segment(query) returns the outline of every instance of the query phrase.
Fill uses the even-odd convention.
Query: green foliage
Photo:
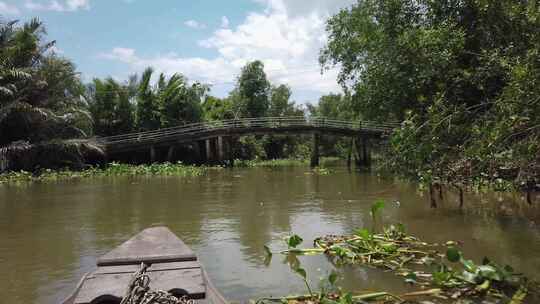
[[[329,282],[331,286],[335,286],[335,284],[338,278],[338,274],[334,271],[333,271],[329,274],[328,278],[328,282]]]
[[[201,103],[208,90],[208,86],[197,83],[190,84],[187,78],[179,74],[175,74],[167,79],[164,74],[160,74],[157,84],[152,85],[153,68],[146,68],[139,81],[137,75],[132,76],[127,83],[121,84],[110,77],[104,80],[95,79],[88,89],[88,97],[92,114],[95,122],[95,133],[100,136],[109,136],[129,133],[135,131],[146,131],[177,126],[201,121],[203,117],[203,109]]]
[[[289,249],[294,248],[295,248],[303,242],[303,239],[299,236],[295,234],[294,235],[287,237],[286,240],[285,240]]]
[[[328,44],[321,52],[320,61],[327,68],[338,64],[341,69],[339,81],[352,97],[352,107],[361,117],[403,121],[402,128],[392,136],[387,167],[428,183],[437,181],[460,185],[472,185],[486,179],[489,183],[503,185],[503,180],[509,180],[519,187],[531,190],[540,179],[540,132],[538,115],[532,115],[539,110],[538,92],[540,77],[538,59],[540,48],[540,11],[535,1],[428,1],[363,0],[331,17],[327,24]]]
[[[151,80],[153,72],[153,68],[147,68],[143,73],[138,87],[136,116],[137,122],[137,129],[141,131],[145,131],[158,129],[160,126],[159,104],[155,93],[151,84]]]
[[[203,116],[205,121],[215,121],[235,119],[235,114],[233,110],[233,105],[231,99],[228,98],[222,99],[212,96],[207,96],[205,100],[202,105]]]
[[[266,116],[268,112],[269,106],[270,84],[264,71],[264,64],[260,61],[253,61],[244,66],[238,79],[237,89],[238,93],[238,98],[236,102],[238,103],[243,117],[249,117],[253,118]]]
[[[161,127],[164,128],[182,125],[190,123],[198,122],[202,120],[202,111],[201,102],[208,91],[208,87],[199,83],[189,85],[187,80],[184,76],[177,74],[173,74],[166,83],[158,83],[158,97]],[[162,73],[160,78],[165,79]]]
[[[361,238],[366,241],[370,241],[372,239],[373,235],[368,229],[359,229],[355,231],[355,235]]]
[[[58,139],[81,137],[89,134],[91,121],[81,97],[84,90],[74,66],[69,60],[57,56],[51,49],[55,42],[44,42],[45,29],[39,19],[33,19],[20,26],[17,21],[5,22],[0,20],[0,135],[0,146],[6,146],[18,141],[24,141],[32,143],[42,142]]]
[[[383,200],[378,200],[371,206],[371,209],[370,213],[373,223],[373,225],[375,225],[378,214],[381,213],[385,206],[385,201]]]
[[[458,249],[457,249],[454,247],[449,247],[446,254],[447,259],[451,262],[458,262],[461,258],[461,254]]]
[[[269,168],[288,167],[301,166],[305,166],[309,164],[306,160],[300,159],[282,159],[264,160],[256,159],[254,160],[235,160],[235,167],[242,167],[251,168],[262,167]]]
[[[116,163],[112,163],[103,168],[93,167],[81,171],[59,170],[61,171],[47,169],[34,173],[26,171],[12,172],[4,174],[0,174],[0,184],[22,184],[36,182],[51,182],[72,180],[76,180],[84,178],[116,177],[127,176],[139,177],[152,176],[177,176],[184,177],[201,176],[211,169],[210,167],[187,166],[181,163],[168,163],[145,165],[133,165]]]
[[[94,133],[101,136],[110,136],[128,133],[134,131],[135,127],[135,108],[131,101],[134,97],[130,92],[127,86],[120,84],[112,78],[108,78],[104,80],[94,79],[88,90],[88,97],[91,111],[94,123]]]
[[[411,303],[430,303],[439,299],[451,299],[460,303],[468,303],[468,301],[482,301],[488,303],[522,303],[533,289],[538,294],[537,284],[518,274],[509,266],[501,267],[485,258],[480,266],[464,258],[464,254],[455,247],[456,242],[446,242],[446,246],[426,243],[411,235],[405,235],[403,225],[384,227],[384,233],[374,234],[365,229],[360,229],[353,235],[336,236],[330,235],[318,238],[314,242],[315,248],[283,251],[292,270],[305,280],[310,294],[306,296],[285,298],[287,303],[324,303],[328,304],[345,303],[361,303],[384,300],[384,303],[404,303],[404,299]],[[333,271],[327,278],[329,285],[334,288],[328,289],[323,285],[320,293],[313,294],[307,283],[307,275],[296,256],[300,254],[325,254],[334,266],[349,265],[350,267],[367,265],[400,275],[407,283],[422,287],[421,291],[409,293],[399,297],[385,292],[358,295],[354,296],[339,289],[335,292],[337,274]],[[448,260],[453,264],[460,263],[456,269],[444,263],[439,247],[445,249]]]

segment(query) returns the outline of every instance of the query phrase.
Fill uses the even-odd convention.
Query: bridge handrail
[[[201,122],[193,123],[166,128],[163,128],[154,130],[138,132],[134,132],[120,135],[101,137],[100,138],[112,139],[125,137],[128,136],[137,136],[147,134],[164,132],[165,131],[169,131],[182,129],[193,126],[213,124],[216,123],[243,122],[249,122],[265,120],[270,121],[280,120],[301,119],[307,119],[303,116],[289,116],[285,117],[276,117],[254,118],[232,119],[226,120]]]
[[[277,121],[276,120],[260,119],[249,119],[240,121],[236,120],[224,122],[211,122],[196,124],[192,124],[189,126],[184,126],[181,128],[170,128],[166,130],[164,129],[148,132],[140,133],[136,133],[129,136],[118,136],[114,138],[105,138],[107,143],[119,143],[136,139],[137,141],[150,140],[157,137],[160,138],[165,138],[169,137],[168,135],[174,136],[191,134],[199,132],[221,129],[229,129],[232,127],[248,127],[252,128],[263,127],[276,127],[276,125],[268,125]],[[280,117],[281,123],[286,121],[285,125],[281,124],[281,126],[292,126],[296,125],[301,126],[318,126],[325,127],[346,128],[354,130],[359,129],[361,124],[352,122],[347,122],[339,121],[335,122],[318,119],[313,119],[310,121],[301,120],[281,119]],[[373,125],[368,129],[386,131],[392,130],[386,126],[378,126],[370,123],[369,125]],[[362,124],[362,127],[367,127],[368,124]]]
[[[347,129],[355,131],[366,130],[389,132],[400,125],[397,123],[380,123],[369,121],[347,121],[318,117],[292,116],[274,117],[252,118],[236,119],[195,123],[161,129],[106,137],[100,137],[96,140],[105,144],[118,144],[135,141],[139,142],[152,140],[157,138],[166,139],[170,137],[181,135],[191,135],[208,131],[213,131],[221,129],[242,128],[259,128],[296,126],[317,127],[321,127]]]

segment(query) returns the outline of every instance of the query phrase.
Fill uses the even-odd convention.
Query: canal
[[[386,224],[402,222],[409,232],[427,241],[436,242],[451,240],[463,242],[462,248],[467,256],[480,261],[485,255],[502,264],[509,264],[535,279],[540,279],[540,207],[529,207],[519,196],[490,194],[466,196],[464,209],[459,209],[457,197],[447,193],[437,209],[431,209],[428,198],[418,191],[416,185],[367,173],[350,172],[344,167],[337,166],[330,175],[313,174],[308,167],[235,169],[211,171],[207,176],[188,178],[109,178],[16,186],[0,186],[0,297],[2,303],[33,303],[56,304],[68,295],[82,275],[94,268],[96,258],[145,228],[154,225],[166,225],[196,251],[216,285],[229,300],[240,301],[265,296],[276,296],[306,292],[303,283],[277,255],[269,265],[264,264],[264,244],[276,249],[285,248],[282,238],[293,232],[304,237],[307,246],[318,235],[348,233],[358,228],[371,226],[370,207],[375,200],[384,199],[387,203],[382,218]],[[390,274],[369,268],[340,268],[341,285],[352,291],[373,291],[384,290],[398,292],[409,290],[403,280]],[[307,256],[300,260],[315,288],[320,276],[325,276],[333,267],[323,256]]]

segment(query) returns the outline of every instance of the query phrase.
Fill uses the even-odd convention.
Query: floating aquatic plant
[[[71,180],[85,178],[125,176],[174,176],[187,177],[204,175],[209,169],[219,169],[222,167],[210,167],[185,165],[181,163],[166,163],[146,165],[136,165],[112,163],[103,168],[93,167],[80,171],[75,171],[65,170],[57,171],[48,169],[35,173],[25,171],[13,172],[0,175],[0,184],[16,184],[34,182],[49,182]]]
[[[540,286],[535,282],[531,282],[524,276],[515,272],[510,266],[501,266],[486,258],[479,265],[465,258],[463,253],[458,248],[459,242],[449,241],[442,244],[424,242],[417,237],[407,234],[403,225],[399,224],[383,228],[381,234],[367,229],[359,229],[350,235],[328,235],[315,239],[313,248],[297,248],[302,242],[301,236],[293,235],[285,239],[288,249],[278,253],[286,255],[292,270],[301,274],[307,284],[305,272],[300,266],[296,256],[306,254],[325,254],[335,266],[348,265],[359,265],[373,267],[392,272],[404,278],[404,282],[422,290],[397,296],[387,292],[382,292],[359,295],[341,292],[323,290],[319,293],[313,293],[310,287],[308,296],[287,297],[279,299],[263,299],[262,302],[280,301],[290,304],[341,304],[364,303],[374,301],[378,303],[421,303],[425,304],[442,303],[487,303],[501,303],[520,304],[529,298],[539,299]],[[384,207],[384,202],[380,201],[372,206],[371,214],[374,220]],[[268,260],[272,255],[270,248],[265,247]],[[332,286],[336,279],[333,275]]]

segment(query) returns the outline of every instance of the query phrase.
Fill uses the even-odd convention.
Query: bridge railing
[[[399,125],[395,123],[379,123],[367,121],[345,121],[332,119],[328,119],[323,117],[310,117],[298,116],[296,117],[275,117],[251,118],[205,122],[188,124],[174,127],[155,130],[114,136],[97,138],[99,142],[109,145],[136,142],[159,140],[166,140],[173,137],[194,135],[201,134],[205,132],[235,129],[251,129],[299,127],[329,128],[356,131],[366,130],[364,131],[390,132]]]

